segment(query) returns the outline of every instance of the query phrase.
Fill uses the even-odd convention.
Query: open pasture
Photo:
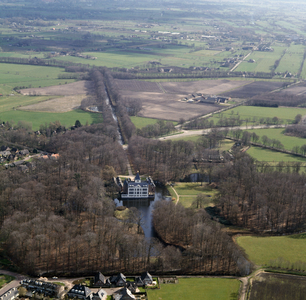
[[[21,111],[17,110],[16,111],[10,110],[12,111],[2,112],[0,114],[0,120],[5,122],[13,120],[16,124],[20,121],[26,121],[32,123],[32,130],[38,130],[41,124],[43,124],[58,121],[63,125],[68,127],[74,125],[76,120],[80,121],[83,126],[88,122],[88,124],[93,124],[102,122],[102,115],[97,113],[92,113],[81,110],[76,110],[63,113],[34,112]]]
[[[285,149],[290,150],[292,150],[293,147],[297,146],[299,147],[305,144],[306,144],[306,139],[298,137],[284,135],[283,132],[284,132],[284,128],[273,128],[269,129],[259,129],[247,130],[250,132],[255,132],[260,138],[265,135],[266,136],[270,139],[274,139],[278,140],[283,144]]]
[[[237,279],[211,278],[179,278],[179,284],[162,284],[160,289],[147,289],[148,300],[172,300],[183,299],[187,300],[191,299],[196,300],[222,300],[237,299],[240,283]]]
[[[298,261],[306,262],[306,254],[305,250],[306,244],[306,238],[301,235],[296,235],[292,236],[277,236],[267,237],[245,236],[239,236],[236,240],[239,246],[242,247],[250,260],[257,265],[264,265],[268,266],[272,260],[275,260],[281,257],[285,260],[291,262],[289,263],[294,263]]]
[[[245,120],[247,117],[251,121],[254,117],[258,119],[263,118],[271,118],[276,117],[280,119],[284,120],[289,123],[293,122],[296,115],[301,114],[302,116],[306,114],[306,109],[302,108],[296,108],[280,107],[276,108],[270,107],[243,106],[239,106],[221,113],[224,117],[235,116],[239,115],[241,120]],[[219,119],[219,115],[214,116],[216,121]]]
[[[291,44],[284,55],[275,71],[278,72],[289,72],[294,74],[298,73],[299,70],[303,61],[303,57],[305,49],[305,46],[301,45],[299,45]]]
[[[306,300],[306,284],[305,277],[301,276],[295,276],[283,274],[270,274],[262,273],[255,276],[252,280],[252,285],[249,300],[269,300],[273,299],[286,300]]]
[[[261,81],[255,81],[255,82],[248,84],[234,90],[222,93],[223,96],[235,98],[243,98],[245,99],[253,97],[257,95],[273,91],[281,87],[283,83],[281,82]]]
[[[273,52],[258,51],[254,51],[247,59],[241,63],[235,71],[259,72],[268,72],[266,73],[272,72],[275,61],[279,59],[281,57],[283,50],[284,52],[285,47],[282,47],[272,46],[274,50]],[[252,59],[256,61],[251,63],[247,61],[249,60]]]
[[[284,162],[299,162],[306,163],[306,158],[301,157],[288,154],[271,150],[259,147],[252,146],[247,150],[247,154],[248,154],[255,159],[259,161],[269,162],[270,163],[275,163],[283,161]]]

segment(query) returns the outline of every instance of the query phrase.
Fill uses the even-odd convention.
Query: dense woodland
[[[257,167],[249,156],[245,156],[224,167],[219,174],[219,197],[217,201],[218,213],[233,224],[250,229],[256,232],[262,232],[280,233],[297,231],[302,229],[306,220],[306,176],[298,174],[299,168],[287,171],[290,172],[281,172],[282,170],[278,168],[279,171],[265,172],[267,173],[258,172]]]

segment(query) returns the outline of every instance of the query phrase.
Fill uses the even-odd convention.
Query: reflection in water
[[[156,188],[155,197],[154,199],[141,199],[127,200],[123,200],[119,201],[118,199],[115,199],[116,206],[125,206],[129,208],[130,207],[135,207],[142,213],[143,217],[143,224],[142,228],[144,232],[146,238],[154,237],[155,236],[153,228],[152,219],[152,214],[154,207],[154,203],[162,199],[163,199],[163,189],[159,188]]]

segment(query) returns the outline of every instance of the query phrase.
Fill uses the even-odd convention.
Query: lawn
[[[136,127],[138,129],[140,129],[148,125],[152,125],[157,123],[159,120],[160,119],[148,118],[140,117],[132,116],[130,117],[132,122]],[[171,122],[175,125],[177,125],[177,122],[170,121]],[[163,120],[166,122],[168,122],[167,120]]]
[[[15,279],[15,277],[7,275],[5,275],[1,274],[0,277],[0,288],[1,288],[8,283]]]
[[[306,163],[306,159],[301,157],[296,156],[275,151],[258,147],[251,146],[247,152],[250,156],[259,161],[272,162],[278,162],[282,161],[287,162],[302,162]]]
[[[176,199],[176,195],[172,189],[174,188],[178,194],[179,196],[179,203],[183,205],[183,206],[187,208],[192,207],[192,205],[196,199],[197,195],[201,193],[207,195],[211,201],[212,203],[214,197],[218,190],[212,189],[205,182],[201,187],[201,183],[190,183],[176,182],[173,188],[169,186],[167,187],[172,197]]]
[[[51,122],[60,121],[61,125],[70,126],[74,125],[76,120],[80,121],[83,126],[88,122],[88,124],[93,124],[102,122],[102,115],[94,113],[87,112],[80,110],[76,110],[64,113],[53,113],[31,112],[15,110],[11,111],[3,112],[0,113],[0,120],[5,122],[13,120],[16,124],[20,121],[26,121],[32,123],[32,130],[38,130],[41,124],[45,125],[45,123],[49,124]]]
[[[190,299],[195,300],[224,300],[237,299],[240,285],[240,281],[234,279],[206,278],[179,278],[179,284],[162,284],[160,290],[147,290],[148,300],[173,300],[182,299],[186,300]]]
[[[264,237],[244,236],[239,236],[237,240],[238,245],[243,248],[251,261],[258,265],[269,265],[269,261],[282,257],[283,259],[292,263],[299,261],[306,262],[306,238],[294,238],[291,236]]]

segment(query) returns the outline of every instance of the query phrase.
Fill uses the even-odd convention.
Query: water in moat
[[[121,200],[115,199],[115,202],[117,206],[125,206],[129,208],[131,207],[135,207],[142,213],[143,219],[143,223],[142,228],[144,232],[145,237],[148,238],[155,237],[155,233],[153,228],[152,217],[152,213],[154,208],[154,204],[159,201],[163,199],[170,199],[170,197],[169,196],[165,196],[166,192],[166,190],[161,188],[156,188],[155,197],[154,199],[147,199]]]

